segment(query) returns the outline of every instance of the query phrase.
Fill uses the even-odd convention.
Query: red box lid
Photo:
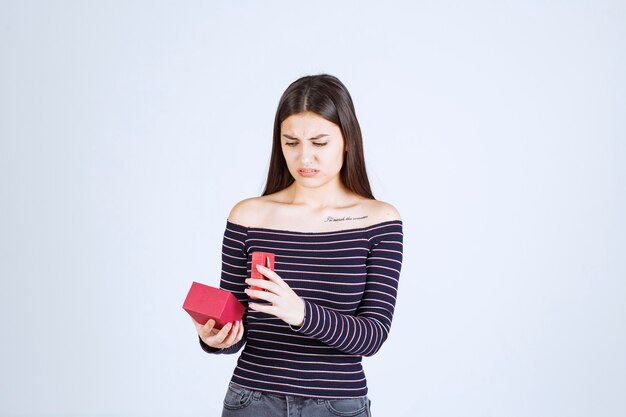
[[[183,305],[183,309],[189,313],[198,323],[205,324],[210,318],[214,319],[216,323],[215,327],[220,328],[230,322],[241,320],[245,311],[245,307],[239,302],[233,294],[228,291],[199,283],[194,281],[191,286]]]

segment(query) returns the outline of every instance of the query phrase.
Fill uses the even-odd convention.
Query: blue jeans
[[[230,382],[224,401],[222,417],[345,417],[371,417],[370,408],[370,400],[366,397],[362,397],[347,399],[326,399],[308,398],[260,392],[246,389]]]

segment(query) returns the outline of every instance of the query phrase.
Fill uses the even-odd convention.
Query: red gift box
[[[253,252],[252,257],[251,278],[262,279],[268,279],[260,273],[257,269],[257,265],[261,264],[274,272],[274,268],[275,254],[268,252]],[[254,286],[249,287],[254,290],[264,290],[255,286]],[[257,298],[252,296],[249,298]]]
[[[214,319],[216,323],[215,328],[221,328],[226,324],[230,322],[241,321],[246,308],[239,302],[233,294],[228,291],[216,288],[193,281],[182,308],[187,311],[198,323],[205,324],[210,319]]]

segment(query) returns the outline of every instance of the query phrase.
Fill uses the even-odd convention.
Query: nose
[[[301,161],[303,165],[307,165],[313,162],[313,153],[310,145],[306,145],[302,147]]]

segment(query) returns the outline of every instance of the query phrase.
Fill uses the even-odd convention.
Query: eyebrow
[[[320,139],[324,137],[329,136],[328,134],[321,134],[314,137],[309,138],[308,140],[315,140]],[[283,134],[284,137],[291,140],[295,140],[299,141],[300,139],[297,138],[286,134]]]

